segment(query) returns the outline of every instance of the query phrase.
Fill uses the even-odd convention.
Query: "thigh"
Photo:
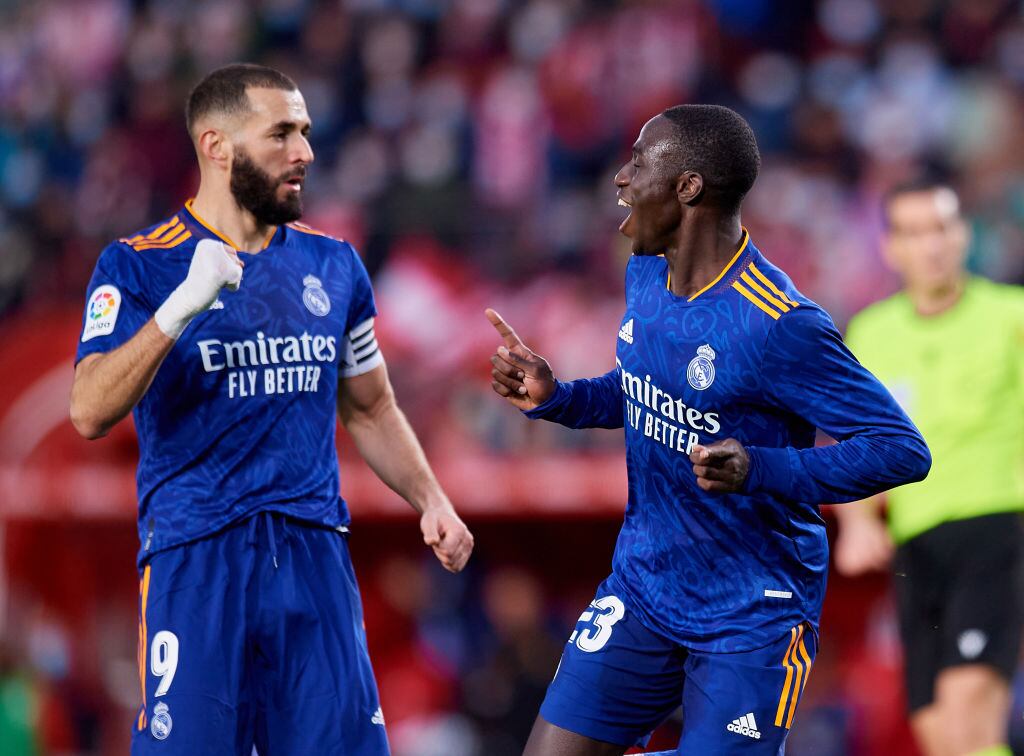
[[[595,741],[627,747],[646,742],[647,737],[680,703],[686,652],[676,644],[644,626],[617,595],[614,580],[608,579],[598,590],[594,600],[581,615],[567,645],[541,708],[541,718],[552,725]]]
[[[538,714],[522,756],[621,756],[625,749],[624,745],[600,741],[559,727],[547,721]]]
[[[263,756],[302,753],[345,756],[383,756],[389,753],[384,717],[370,661],[359,594],[345,535],[331,530],[277,520],[277,566],[265,560],[260,573],[260,620],[254,646],[255,688],[260,711],[256,728],[257,751]]]
[[[208,754],[249,756],[252,745],[252,707],[247,684],[245,637],[245,595],[248,547],[243,533],[230,531],[154,555],[142,569],[140,582],[138,663],[142,703],[133,723],[132,754],[136,756],[147,754]]]
[[[684,728],[679,750],[680,754],[778,754],[782,752],[816,653],[816,639],[808,625],[804,623],[793,628],[775,643],[749,652],[717,654],[691,651],[686,663],[686,680],[683,695]]]

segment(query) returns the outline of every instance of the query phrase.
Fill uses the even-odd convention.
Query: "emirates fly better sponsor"
[[[229,398],[318,391],[322,368],[314,362],[331,363],[337,360],[337,340],[335,336],[312,335],[305,331],[299,336],[267,336],[260,330],[254,339],[226,342],[214,338],[196,342],[205,372],[212,373],[227,370],[227,389]]]
[[[650,375],[640,377],[621,369],[621,361],[615,359],[620,368],[622,389],[627,398],[625,409],[627,423],[636,430],[642,430],[645,436],[681,453],[689,454],[695,444],[700,442],[699,431],[713,435],[721,430],[718,413],[701,411],[686,404],[652,383]]]

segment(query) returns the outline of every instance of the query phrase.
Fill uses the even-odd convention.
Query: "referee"
[[[901,185],[886,196],[884,254],[888,263],[902,277],[903,291],[859,313],[850,323],[846,342],[864,365],[885,383],[921,430],[934,456],[929,478],[857,504],[833,508],[840,525],[835,551],[835,568],[849,576],[885,567],[893,556],[911,725],[925,756],[1009,756],[1006,729],[1011,700],[1010,682],[1017,664],[1024,616],[1023,541],[1019,512],[1024,508],[1024,290],[968,275],[963,267],[969,234],[953,189],[932,181]]]

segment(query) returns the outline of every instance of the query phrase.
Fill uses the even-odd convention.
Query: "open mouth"
[[[304,183],[305,177],[301,175],[289,176],[281,182],[288,189],[295,192],[301,191]]]
[[[632,218],[632,204],[619,196],[617,202],[618,206],[629,208],[630,212],[620,225],[618,231],[629,238],[631,235],[628,229],[628,227]]]

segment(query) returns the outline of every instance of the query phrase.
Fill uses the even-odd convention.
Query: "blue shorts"
[[[344,533],[301,523],[266,511],[207,538],[154,554],[141,571],[138,656],[142,704],[133,724],[132,755],[205,754],[251,756],[254,746],[260,756],[303,753],[375,756],[390,753],[368,653],[360,599]]]
[[[684,725],[678,753],[693,754],[781,754],[816,652],[816,637],[807,622],[793,627],[776,642],[756,650],[737,653],[712,653],[690,650],[644,626],[615,593],[615,583],[611,577],[600,586],[594,600],[577,621],[539,714],[551,724],[587,737],[628,747],[645,744],[651,732],[682,704]]]

